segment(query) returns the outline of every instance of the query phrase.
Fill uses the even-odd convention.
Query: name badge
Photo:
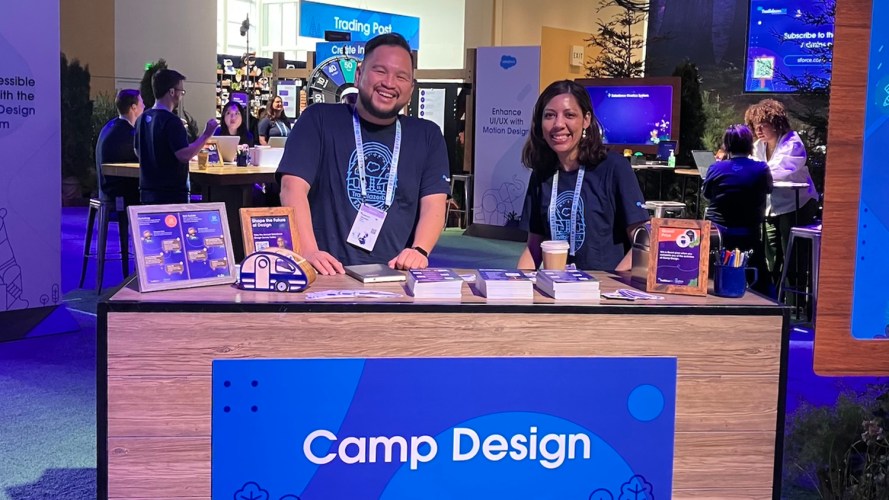
[[[348,237],[347,242],[358,247],[368,251],[372,251],[374,247],[386,217],[387,212],[373,207],[366,204],[362,204],[354,221]]]

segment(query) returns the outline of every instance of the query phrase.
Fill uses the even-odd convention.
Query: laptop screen
[[[710,166],[716,161],[714,152],[707,150],[693,150],[692,153],[693,159],[702,179],[706,177],[706,174]]]
[[[676,154],[677,141],[671,140],[663,140],[658,143],[657,160],[666,161],[670,154],[671,150]]]

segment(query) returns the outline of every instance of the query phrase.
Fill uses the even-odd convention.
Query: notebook
[[[692,153],[693,159],[698,169],[701,178],[704,179],[710,166],[716,161],[715,156],[713,151],[705,150],[693,150]]]
[[[396,282],[406,280],[406,276],[403,272],[389,268],[386,264],[366,264],[360,265],[345,266],[344,269],[346,274],[364,283]]]

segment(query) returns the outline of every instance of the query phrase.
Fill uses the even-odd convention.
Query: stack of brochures
[[[533,299],[533,284],[529,276],[519,270],[513,269],[480,269],[477,271],[476,286],[481,293],[489,299]]]
[[[415,298],[460,298],[462,294],[463,279],[451,269],[433,269],[425,269],[409,270],[407,281],[408,289]]]
[[[549,270],[539,270],[536,277],[536,285],[540,291],[553,298],[557,299],[596,299],[600,298],[599,282],[596,278],[582,271],[572,270],[559,271]]]

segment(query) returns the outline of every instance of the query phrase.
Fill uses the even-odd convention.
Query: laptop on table
[[[701,179],[705,178],[708,170],[711,165],[716,162],[714,151],[704,150],[693,150],[692,153],[693,159],[700,175]]]

